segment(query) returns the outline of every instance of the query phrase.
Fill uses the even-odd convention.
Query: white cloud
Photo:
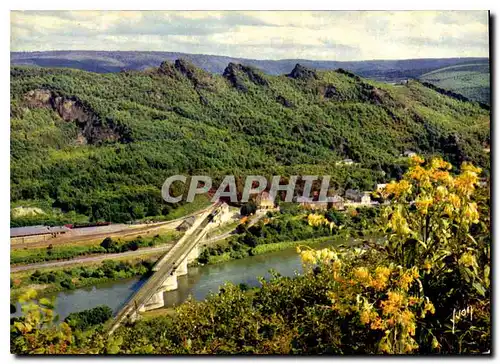
[[[284,12],[226,12],[204,11],[189,12],[171,11],[68,11],[24,12],[16,11],[11,13],[11,51],[70,50],[128,50],[169,51],[216,54],[237,57],[268,59],[297,58],[333,60],[390,59],[472,56],[480,57],[488,56],[488,13],[484,11],[411,11],[389,12],[376,11]]]

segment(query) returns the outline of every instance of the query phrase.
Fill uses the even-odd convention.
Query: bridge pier
[[[190,252],[187,257],[187,263],[189,264],[196,260],[199,256],[200,252],[199,245],[198,243]]]
[[[188,272],[188,262],[187,258],[183,260],[182,260],[175,271],[175,274],[178,276],[186,275]]]
[[[146,304],[146,305],[142,306],[139,310],[141,312],[152,310],[159,308],[164,307],[164,297],[163,299],[164,290],[162,289],[154,294],[151,298]]]
[[[162,284],[160,289],[161,289],[162,292],[168,291],[172,291],[177,289],[178,287],[177,279],[177,275],[175,271],[165,279]]]

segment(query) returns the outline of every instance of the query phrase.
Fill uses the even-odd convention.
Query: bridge
[[[111,334],[123,323],[128,320],[132,322],[136,320],[140,312],[156,309],[164,306],[163,292],[177,290],[177,277],[188,273],[188,264],[195,260],[199,254],[199,243],[205,236],[215,219],[220,219],[221,216],[228,213],[228,205],[218,202],[213,205],[197,218],[193,224],[185,233],[181,239],[162,257],[158,261],[153,268],[153,274],[118,312],[110,326],[109,334]]]

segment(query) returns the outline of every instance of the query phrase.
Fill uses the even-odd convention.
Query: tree
[[[248,216],[253,214],[256,212],[257,208],[256,204],[252,201],[246,202],[248,203],[243,204],[240,210],[240,214],[243,216]]]
[[[106,237],[101,243],[100,246],[106,250],[108,252],[115,252],[118,247],[118,243],[110,237]]]

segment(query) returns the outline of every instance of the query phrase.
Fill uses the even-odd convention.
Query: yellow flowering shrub
[[[443,270],[444,262],[448,257],[457,255],[457,260],[469,247],[477,245],[469,233],[470,226],[479,222],[479,212],[477,203],[471,199],[478,185],[481,169],[465,162],[461,166],[460,174],[455,176],[451,173],[452,165],[440,158],[433,158],[426,163],[423,158],[416,156],[411,158],[410,167],[400,182],[390,182],[382,192],[383,197],[390,199],[391,203],[386,209],[382,215],[385,219],[387,242],[384,248],[388,255],[392,256],[398,264],[406,266],[416,265],[426,272]]]
[[[366,335],[377,338],[376,349],[379,353],[398,354],[415,353],[423,343],[429,351],[442,351],[445,343],[449,351],[458,339],[463,340],[464,333],[456,334],[448,327],[456,299],[472,303],[474,307],[488,307],[487,290],[489,286],[489,245],[476,241],[472,232],[474,225],[480,223],[480,213],[489,210],[474,199],[481,169],[464,162],[458,175],[453,175],[451,164],[437,157],[427,162],[418,155],[410,160],[410,167],[401,181],[389,183],[381,193],[391,203],[383,209],[379,222],[384,238],[380,242],[369,245],[371,249],[350,248],[324,249],[317,251],[306,248],[298,248],[304,267],[316,267],[326,271],[331,282],[327,289],[331,309],[340,317],[350,322],[350,330],[362,329]],[[310,224],[319,224],[322,218],[310,216]],[[483,330],[487,326],[486,315],[483,310],[481,317]],[[481,338],[486,343],[489,331],[482,331]],[[471,333],[471,343],[476,340]],[[479,261],[483,261],[484,267],[480,267]],[[427,288],[432,295],[432,300],[428,295]]]
[[[308,222],[310,226],[318,227],[324,225],[324,226],[328,226],[330,229],[331,233],[336,226],[334,222],[330,222],[324,215],[318,214],[309,214],[307,218]]]
[[[310,267],[318,265],[330,271],[333,282],[333,287],[329,292],[332,310],[342,317],[353,318],[352,324],[362,325],[365,329],[379,331],[384,334],[378,345],[378,350],[382,353],[400,354],[405,353],[410,353],[418,348],[415,338],[417,320],[433,313],[434,309],[428,298],[422,295],[418,269],[415,267],[408,269],[392,264],[385,266],[372,266],[352,265],[353,261],[365,254],[361,249],[355,249],[343,251],[335,251],[327,249],[315,250],[303,248],[299,250],[304,265]]]

